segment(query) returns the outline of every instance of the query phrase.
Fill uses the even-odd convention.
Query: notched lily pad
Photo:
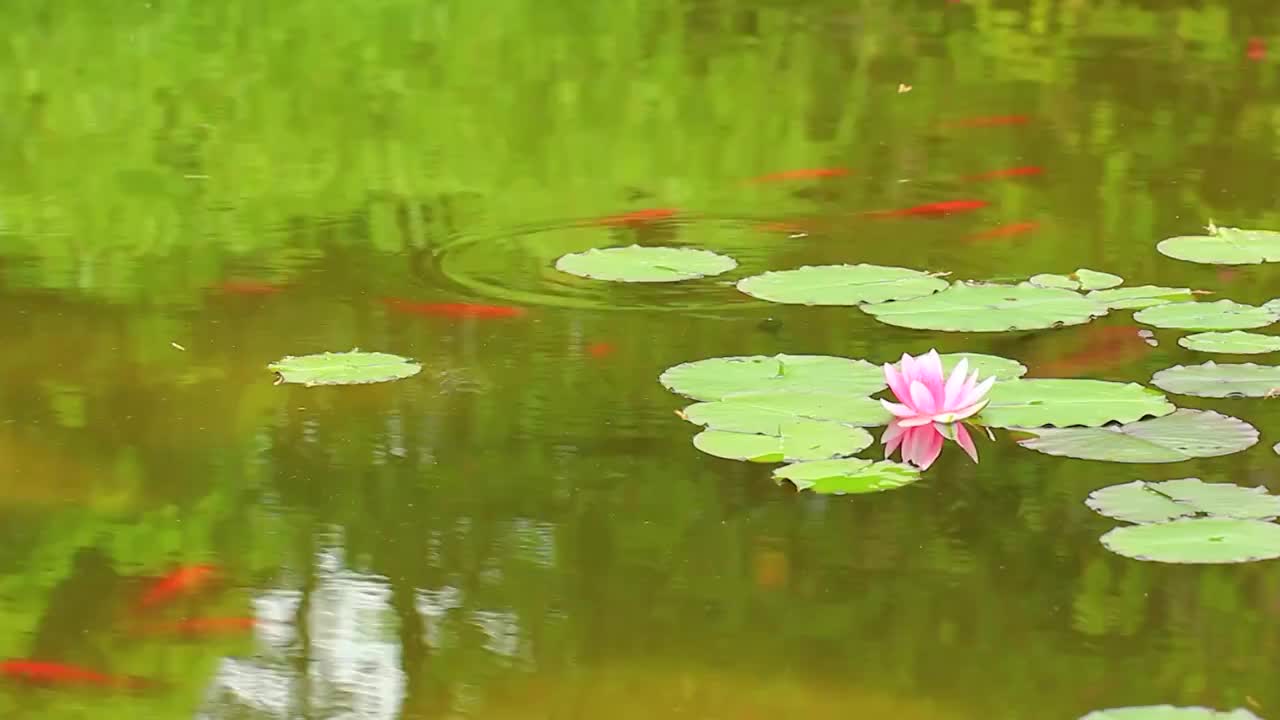
[[[970,372],[977,370],[981,379],[985,379],[993,376],[1000,380],[1012,380],[1022,377],[1029,370],[1026,366],[1015,360],[998,356],[975,353],[950,353],[940,355],[944,371],[948,375],[952,372],[961,359],[968,360],[968,368]]]
[[[737,262],[732,258],[705,250],[690,248],[632,246],[596,249],[564,255],[557,260],[555,266],[557,270],[585,278],[621,282],[674,282],[718,275],[737,267]]]
[[[1225,299],[1212,302],[1188,302],[1167,304],[1150,307],[1135,313],[1134,320],[1156,327],[1195,330],[1222,330],[1245,329],[1261,327],[1274,323],[1280,316],[1264,308],[1237,303]]]
[[[807,266],[792,270],[768,272],[740,280],[736,285],[739,291],[762,300],[779,303],[811,305],[845,306],[908,299],[928,295],[947,288],[948,283],[930,273],[904,268],[864,264],[846,265]]]
[[[1167,416],[1120,425],[1094,428],[1077,428],[1028,430],[1037,437],[1018,441],[1021,446],[1048,454],[1090,460],[1135,463],[1165,463],[1178,462],[1194,458],[1223,456],[1244,450],[1258,442],[1258,432],[1254,427],[1239,419],[1214,412],[1182,409]]]
[[[1102,515],[1135,523],[1164,522],[1184,517],[1203,516],[1261,520],[1270,520],[1280,516],[1280,497],[1268,494],[1266,487],[1245,487],[1229,483],[1205,483],[1195,477],[1159,482],[1138,481],[1102,488],[1091,493],[1085,504]]]
[[[865,397],[886,388],[882,368],[863,360],[826,356],[780,354],[775,356],[743,356],[712,358],[680,364],[667,369],[659,378],[662,385],[673,392],[698,400],[721,400],[734,393],[753,392],[789,392],[827,394],[846,394]]]
[[[1196,366],[1177,366],[1154,373],[1152,383],[1169,392],[1180,394],[1214,398],[1237,397],[1265,397],[1280,393],[1280,366],[1257,365],[1252,363],[1238,364],[1218,364],[1212,361]]]
[[[1195,263],[1227,265],[1254,264],[1280,261],[1280,232],[1209,226],[1208,236],[1183,236],[1166,239],[1156,246],[1160,253],[1173,258]]]
[[[1146,285],[1142,286],[1114,288],[1089,292],[1086,297],[1113,310],[1126,309],[1139,309],[1172,303],[1192,301],[1199,292],[1188,288],[1179,288]]]
[[[789,481],[800,491],[808,490],[820,494],[861,494],[893,490],[918,481],[921,477],[920,471],[909,465],[888,461],[874,461],[855,458],[804,462],[785,466],[774,471],[773,476],[777,482]]]
[[[1125,279],[1116,275],[1082,268],[1068,275],[1040,274],[1031,277],[1029,281],[1031,285],[1042,287],[1058,288],[1072,290],[1099,290],[1115,287],[1122,284]]]
[[[1183,347],[1194,351],[1229,354],[1262,354],[1280,351],[1280,337],[1242,331],[1233,331],[1229,332],[1208,332],[1193,334],[1179,339],[1178,343]]]
[[[1174,412],[1175,408],[1162,393],[1137,384],[1085,379],[1022,379],[994,384],[989,396],[990,402],[977,418],[981,423],[996,427],[1097,426],[1112,422],[1127,422],[1150,416],[1161,416]]]
[[[1185,518],[1167,522],[1122,526],[1105,533],[1100,540],[1107,549],[1122,556],[1145,561],[1190,564],[1218,564],[1247,562],[1280,558],[1280,524],[1265,521],[1214,517],[1210,518]]]
[[[1169,705],[1160,705],[1156,706],[1139,706],[1092,711],[1079,720],[1262,720],[1245,709],[1221,712],[1201,707],[1177,707]]]
[[[277,384],[284,383],[300,384],[304,386],[366,384],[390,381],[410,377],[420,372],[423,366],[410,359],[386,353],[353,351],[347,352],[330,352],[301,356],[288,356],[266,367],[277,375]]]
[[[863,311],[890,325],[918,329],[977,332],[999,332],[1081,324],[1107,313],[1106,307],[1069,290],[1021,285],[955,283],[942,292],[924,297],[861,307]]]
[[[732,393],[723,400],[695,404],[684,409],[683,416],[687,421],[713,429],[752,433],[778,434],[781,427],[797,420],[819,420],[868,427],[888,424],[893,417],[878,401],[863,396],[791,392]]]
[[[766,463],[776,463],[828,459],[852,455],[870,446],[874,440],[866,430],[830,422],[799,420],[781,426],[775,434],[759,434],[735,432],[723,430],[705,430],[694,436],[693,443],[696,448],[708,454],[726,459]]]

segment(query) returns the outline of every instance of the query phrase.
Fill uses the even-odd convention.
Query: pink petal
[[[978,455],[976,445],[963,424],[956,424],[954,427],[954,438],[957,443],[969,456],[975,463],[978,462]]]
[[[917,458],[918,451],[922,437],[920,428],[904,429],[901,447],[902,457],[903,461],[919,466]]]
[[[939,413],[934,415],[934,421],[945,423],[955,423],[973,416],[985,408],[989,403],[989,399],[985,398],[974,404],[958,408],[948,413]]]
[[[920,427],[926,425],[932,425],[935,421],[934,416],[928,415],[912,415],[914,416],[900,418],[896,419],[895,423],[904,428],[909,428]]]
[[[928,388],[934,399],[934,407],[941,407],[944,400],[944,386],[945,378],[940,357],[935,349],[918,359],[918,364],[921,369],[919,380]]]
[[[966,405],[974,404],[982,401],[986,396],[994,384],[995,380],[994,376],[988,378],[971,390],[966,397],[961,398],[961,402]]]
[[[884,364],[883,369],[886,382],[897,399],[904,402],[910,400],[909,387],[909,383],[892,364]]]
[[[926,469],[936,461],[941,452],[944,439],[931,425],[919,431],[922,436],[917,451],[917,464],[922,470]]]
[[[896,449],[902,444],[904,437],[906,431],[895,424],[890,424],[883,433],[881,440],[885,447],[885,457],[889,458]]]
[[[908,404],[919,414],[931,414],[935,412],[936,408],[934,396],[926,385],[918,380],[911,381],[910,390],[911,402]]]
[[[917,413],[911,408],[903,404],[895,403],[882,399],[880,401],[883,407],[889,412],[895,416],[901,418],[908,418],[917,416]]]
[[[967,359],[961,359],[952,372],[947,381],[945,386],[944,401],[942,407],[945,409],[950,409],[957,406],[957,401],[960,396],[960,392],[964,386],[968,369],[968,363]]]
[[[910,383],[916,379],[918,375],[917,365],[915,359],[904,353],[899,362],[900,370],[904,385],[909,387]]]

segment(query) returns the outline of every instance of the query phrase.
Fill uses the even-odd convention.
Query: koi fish
[[[258,296],[277,294],[284,291],[281,286],[257,280],[227,280],[217,284],[214,288],[226,294]]]
[[[1030,117],[1026,115],[1003,115],[1001,116],[987,116],[975,117],[943,122],[941,126],[952,128],[978,128],[1023,125],[1030,123]]]
[[[674,218],[680,212],[673,208],[651,208],[595,219],[591,224],[616,227],[633,227],[645,225]]]
[[[1078,333],[1084,340],[1073,345],[1079,349],[1045,363],[1027,363],[1034,367],[1036,377],[1073,377],[1090,374],[1100,370],[1118,367],[1134,362],[1149,353],[1152,348],[1147,337],[1141,336],[1139,327],[1126,325],[1094,328]]]
[[[219,576],[218,568],[210,563],[182,566],[168,573],[156,581],[141,598],[138,603],[140,608],[150,608],[171,601],[180,596],[192,594],[211,585]]]
[[[874,211],[862,214],[866,217],[941,217],[956,213],[972,211],[988,206],[989,202],[978,200],[957,200],[925,204],[903,209],[882,211]]]
[[[972,242],[1013,237],[1033,232],[1041,226],[1036,222],[1019,222],[1001,226],[967,236],[964,240]]]
[[[146,627],[146,631],[150,633],[173,635],[182,635],[195,637],[234,634],[251,631],[256,627],[257,623],[256,619],[252,617],[202,617],[186,619],[178,622],[152,625]]]
[[[1026,166],[1020,167],[1007,168],[961,177],[960,181],[973,182],[1020,177],[1024,177],[1039,175],[1043,173],[1043,168],[1038,166]]]
[[[524,316],[527,311],[522,307],[465,303],[421,303],[395,298],[385,298],[381,300],[392,311],[409,314],[458,318],[514,318]]]
[[[55,662],[20,659],[0,660],[0,676],[33,684],[48,685],[74,685],[129,689],[141,689],[151,686],[152,682],[145,679],[131,676],[115,676],[84,668]]]
[[[829,168],[814,168],[790,170],[767,174],[748,179],[747,183],[765,183],[783,181],[799,180],[820,179],[846,176],[851,173],[848,169],[840,167],[833,167]]]

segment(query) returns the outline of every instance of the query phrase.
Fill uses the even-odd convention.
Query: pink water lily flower
[[[887,458],[901,446],[903,460],[926,470],[940,455],[944,439],[955,440],[976,463],[978,459],[976,447],[962,421],[980,412],[987,404],[987,394],[994,383],[994,376],[978,383],[978,370],[968,375],[968,361],[962,358],[949,377],[944,375],[941,360],[935,349],[916,358],[903,354],[898,367],[888,363],[883,366],[886,381],[899,403],[880,401],[894,417],[882,437]]]

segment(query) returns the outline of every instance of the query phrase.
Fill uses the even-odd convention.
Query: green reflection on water
[[[1115,558],[1096,543],[1109,524],[1082,505],[1089,490],[1123,481],[1195,476],[1250,485],[1271,481],[1269,442],[1241,455],[1162,468],[1113,468],[984,444],[981,467],[948,455],[919,484],[882,497],[798,497],[769,481],[769,470],[700,456],[655,376],[677,362],[728,354],[831,353],[883,361],[931,347],[1015,357],[1044,374],[1141,381],[1190,357],[1163,331],[1157,349],[1129,338],[1127,313],[1079,328],[982,338],[893,330],[847,308],[762,307],[709,280],[684,288],[603,287],[557,279],[549,263],[565,251],[630,242],[706,247],[738,258],[741,274],[820,263],[869,262],[949,270],[962,278],[1012,278],[1092,266],[1143,284],[1196,287],[1255,304],[1280,294],[1267,267],[1217,271],[1159,257],[1153,244],[1206,224],[1280,228],[1272,181],[1280,131],[1274,58],[1247,60],[1246,37],[1276,32],[1269,2],[861,2],[464,2],[16,2],[6,7],[0,97],[0,301],[5,311],[0,407],[1,651],[164,679],[167,690],[133,697],[0,686],[3,717],[189,717],[328,716],[343,706],[369,717],[740,716],[963,718],[1076,717],[1093,708],[1151,703],[1276,708],[1280,582],[1270,566],[1169,569]],[[150,576],[195,561],[223,565],[230,587],[168,608],[165,617],[256,615],[257,633],[182,641],[131,632],[130,604]],[[422,359],[422,375],[386,388],[274,388],[264,365],[282,356],[358,346]],[[525,304],[523,318],[468,319],[389,312],[379,298]],[[972,197],[991,206],[938,221],[858,218],[859,213]],[[1271,433],[1276,412],[1260,401],[1184,402],[1236,415]],[[679,208],[673,223],[633,228],[592,224],[594,219],[647,208]],[[839,166],[852,173],[813,181],[743,183],[770,172]],[[1027,115],[1026,124],[966,128],[966,117]],[[961,178],[1030,165],[1043,173],[981,182]]]

